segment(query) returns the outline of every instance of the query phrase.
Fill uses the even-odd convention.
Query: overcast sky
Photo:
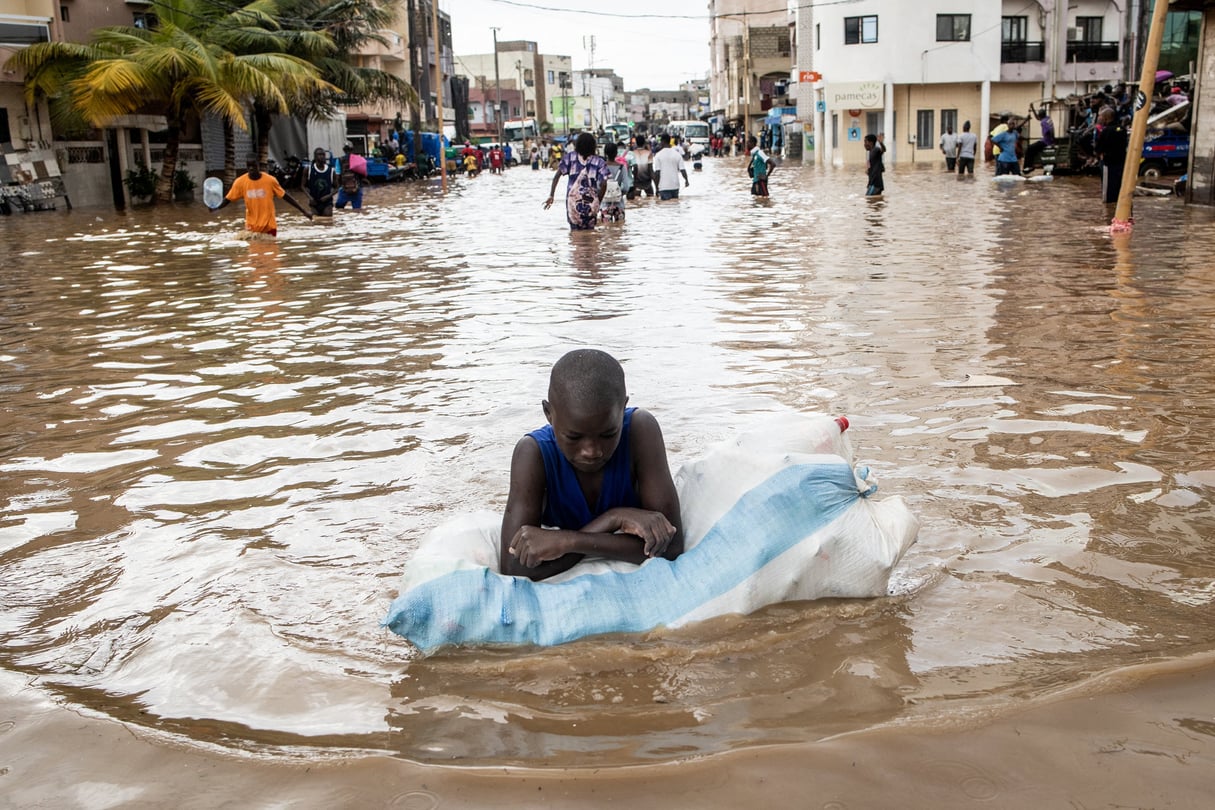
[[[455,54],[491,53],[494,47],[491,26],[499,26],[498,41],[534,40],[542,53],[572,56],[574,69],[611,68],[624,79],[625,89],[674,89],[682,82],[706,76],[709,68],[709,45],[708,0],[498,0],[441,0],[439,7],[451,15]],[[595,41],[593,66],[589,50],[591,35]]]

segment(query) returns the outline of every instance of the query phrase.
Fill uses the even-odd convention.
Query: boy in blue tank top
[[[652,557],[675,558],[684,550],[678,498],[667,460],[661,429],[652,413],[627,406],[624,372],[617,360],[600,350],[575,350],[562,357],[551,370],[548,399],[541,403],[548,425],[519,439],[512,456],[509,495],[503,517],[500,548],[500,573],[540,580],[568,570],[587,554],[639,564]]]

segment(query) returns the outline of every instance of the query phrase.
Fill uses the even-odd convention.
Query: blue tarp
[[[422,144],[423,152],[431,156],[436,167],[441,163],[441,149],[450,146],[450,139],[442,137],[443,146],[438,145],[440,136],[436,133],[422,132]],[[410,130],[403,130],[399,136],[399,140],[405,153],[407,161],[417,163],[414,148],[414,133]]]

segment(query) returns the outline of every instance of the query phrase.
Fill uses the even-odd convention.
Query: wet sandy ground
[[[1116,691],[1059,695],[967,728],[891,728],[844,736],[816,744],[754,749],[670,765],[594,770],[468,769],[418,765],[386,757],[358,757],[343,761],[282,760],[181,746],[140,728],[61,709],[8,673],[0,677],[0,690],[11,695],[0,712],[0,806],[22,808],[382,807],[403,810],[509,807],[739,808],[761,801],[768,806],[824,809],[910,807],[1063,808],[1209,808],[1215,779],[1215,681],[1207,660],[1175,663],[1170,674],[1129,669],[1094,687]]]

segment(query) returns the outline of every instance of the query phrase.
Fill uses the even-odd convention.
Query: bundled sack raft
[[[828,597],[871,597],[885,595],[892,568],[915,540],[920,524],[901,497],[870,499],[878,486],[867,468],[852,468],[846,418],[790,414],[714,449],[705,457],[684,466],[675,477],[681,505],[686,551],[674,561],[652,558],[641,565],[589,558],[560,575],[541,582],[497,574],[500,515],[485,513],[458,519],[432,530],[411,559],[399,594],[383,623],[427,654],[446,645],[507,644],[556,645],[594,634],[673,628],[723,614],[747,614],[772,603]]]

